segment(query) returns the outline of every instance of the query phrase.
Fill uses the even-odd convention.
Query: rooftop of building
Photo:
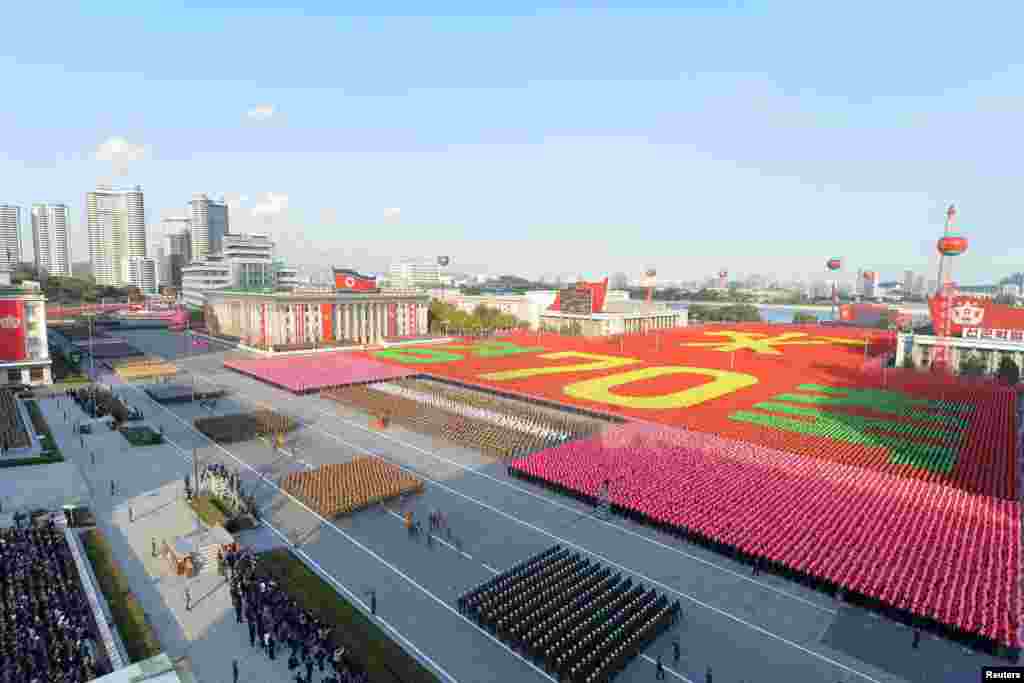
[[[206,297],[217,296],[242,296],[265,297],[282,299],[295,298],[333,298],[339,296],[366,298],[382,298],[400,296],[409,296],[426,297],[426,293],[409,290],[388,290],[364,292],[352,290],[320,289],[269,289],[247,289],[225,288],[210,291],[206,293]]]

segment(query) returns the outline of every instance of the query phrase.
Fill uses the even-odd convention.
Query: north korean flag
[[[373,291],[377,289],[376,279],[370,276],[363,275],[353,270],[345,269],[334,269],[336,290],[366,291]]]

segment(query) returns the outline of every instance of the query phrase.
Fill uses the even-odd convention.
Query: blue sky
[[[699,278],[717,271],[818,275],[829,256],[843,256],[849,272],[863,266],[893,277],[907,267],[932,274],[945,205],[956,201],[971,249],[955,266],[961,282],[981,282],[1024,267],[1016,200],[1023,183],[1024,64],[1018,36],[1024,10],[1014,5],[891,3],[730,2],[620,9],[606,4],[545,9],[495,2],[482,17],[477,4],[451,3],[432,16],[422,16],[421,3],[310,3],[301,10],[225,1],[217,3],[140,3],[70,3],[19,3],[5,9],[6,37],[0,44],[0,80],[12,95],[0,109],[0,201],[65,200],[74,206],[74,260],[87,256],[82,214],[84,194],[100,180],[144,186],[150,224],[183,207],[193,192],[204,191],[239,201],[231,217],[236,228],[270,231],[290,261],[383,269],[392,256],[449,254],[453,265],[498,272],[603,274],[655,266],[667,278]],[[127,140],[122,176],[96,153],[111,138]],[[261,105],[273,109],[271,117],[249,117]]]

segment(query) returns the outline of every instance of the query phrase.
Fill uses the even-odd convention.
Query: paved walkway
[[[225,580],[214,573],[188,580],[174,575],[165,561],[152,556],[152,538],[170,540],[194,531],[201,525],[183,499],[182,479],[189,470],[189,462],[171,445],[132,447],[121,434],[102,429],[81,438],[73,433],[73,422],[86,416],[71,400],[41,399],[41,408],[66,459],[79,469],[91,492],[90,503],[100,529],[108,539],[116,559],[151,622],[164,651],[202,683],[231,682],[231,660],[239,659],[240,680],[249,683],[276,683],[290,680],[286,655],[272,662],[260,651],[249,647],[247,625],[236,623]],[[187,580],[195,606],[190,612],[184,609],[184,592]],[[116,480],[117,492],[111,497],[110,480]],[[129,522],[129,505],[133,510],[135,522]],[[96,465],[92,465],[91,453],[95,453]]]

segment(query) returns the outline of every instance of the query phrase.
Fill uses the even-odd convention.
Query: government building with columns
[[[206,323],[212,333],[239,338],[245,344],[253,347],[318,345],[373,344],[404,337],[413,338],[427,336],[429,298],[426,294],[410,292],[308,291],[277,291],[215,290],[206,293]]]

